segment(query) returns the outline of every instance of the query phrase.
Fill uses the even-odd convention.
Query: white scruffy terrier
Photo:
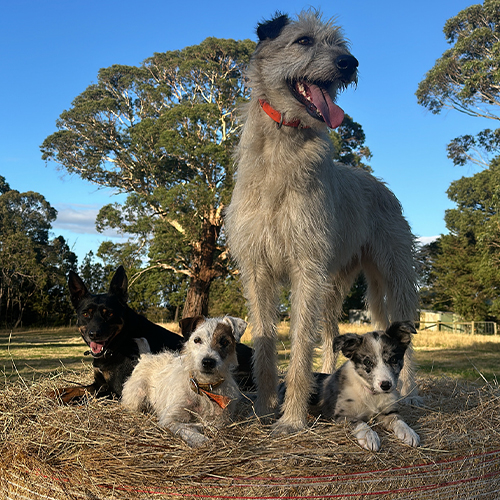
[[[184,319],[180,322],[183,336],[187,339],[185,345],[180,353],[164,352],[156,355],[143,354],[131,376],[123,386],[122,403],[131,410],[152,409],[158,417],[160,426],[168,428],[173,434],[182,438],[189,446],[196,447],[203,445],[209,439],[200,431],[204,423],[219,427],[229,418],[233,411],[240,394],[238,387],[232,376],[231,369],[237,365],[236,344],[244,333],[247,323],[241,319],[228,316],[208,319],[202,316]]]

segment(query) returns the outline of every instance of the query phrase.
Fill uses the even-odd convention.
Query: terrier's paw
[[[394,432],[397,437],[406,444],[413,447],[417,447],[420,443],[420,439],[419,435],[404,422],[402,421],[397,421],[394,426]]]

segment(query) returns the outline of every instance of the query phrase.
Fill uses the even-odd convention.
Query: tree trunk
[[[211,283],[218,274],[214,268],[215,253],[217,249],[217,240],[220,230],[220,225],[211,223],[209,219],[205,219],[203,223],[202,232],[202,239],[193,246],[192,270],[192,275],[182,315],[183,318],[191,317],[199,315],[208,316],[208,308],[210,288]]]

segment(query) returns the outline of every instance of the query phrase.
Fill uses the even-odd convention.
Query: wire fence
[[[491,321],[454,322],[432,321],[420,321],[417,329],[421,330],[440,331],[444,332],[461,333],[474,335],[478,334],[483,335],[498,335],[498,323]]]

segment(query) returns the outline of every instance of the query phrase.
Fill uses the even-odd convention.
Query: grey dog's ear
[[[394,322],[387,328],[386,333],[388,336],[399,341],[403,344],[409,345],[411,341],[411,335],[417,333],[416,329],[411,321],[404,321],[402,322]]]
[[[334,352],[341,350],[343,355],[347,358],[350,359],[361,344],[364,338],[358,334],[348,333],[347,334],[341,335],[335,338],[333,345]]]
[[[258,24],[257,29],[257,34],[260,42],[267,39],[273,39],[278,37],[282,30],[290,21],[289,17],[285,14],[279,13],[281,12],[276,12],[274,16],[271,20],[263,22]]]

